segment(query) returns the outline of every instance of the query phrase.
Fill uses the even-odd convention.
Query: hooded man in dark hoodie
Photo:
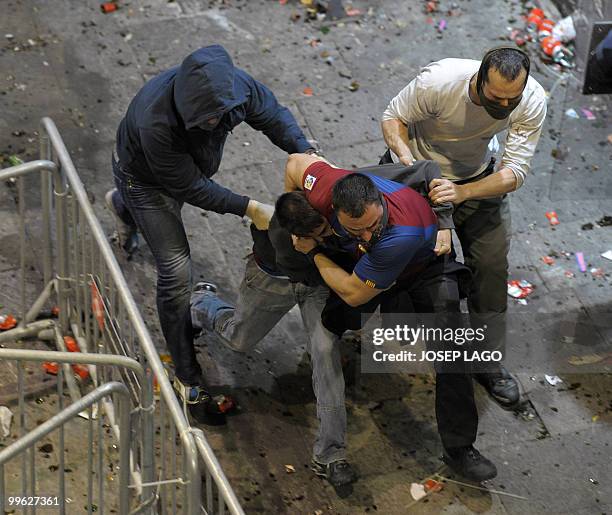
[[[119,243],[130,254],[138,247],[137,231],[141,232],[148,244],[156,261],[158,275],[157,288],[157,306],[162,330],[175,366],[175,388],[192,415],[199,422],[210,422],[215,406],[204,385],[201,369],[194,351],[194,330],[191,323],[190,300],[192,280],[190,250],[181,215],[181,208],[184,202],[211,211],[250,217],[258,229],[266,230],[273,208],[218,185],[211,178],[218,170],[228,132],[243,121],[266,135],[274,144],[288,153],[314,152],[290,111],[278,103],[273,93],[265,86],[234,66],[231,57],[221,45],[212,45],[198,50],[187,56],[181,65],[170,69],[149,80],[135,96],[118,128],[116,146],[112,162],[116,188],[107,193],[106,202],[116,220]]]

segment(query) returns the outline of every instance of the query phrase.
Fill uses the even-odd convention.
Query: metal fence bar
[[[60,363],[84,363],[91,356],[110,349],[119,358],[123,354],[139,360],[147,373],[136,374],[129,368],[118,376],[111,371],[110,377],[120,377],[135,402],[134,421],[139,430],[137,438],[120,443],[120,452],[127,452],[128,466],[120,468],[120,475],[128,479],[132,468],[138,495],[142,496],[138,512],[154,506],[158,496],[162,496],[161,509],[165,510],[169,501],[176,507],[177,493],[181,493],[181,513],[199,513],[204,510],[201,490],[200,459],[210,481],[204,504],[210,507],[218,503],[220,514],[227,507],[231,515],[239,515],[243,512],[219,464],[202,434],[196,438],[176,397],[159,356],[108,242],[94,213],[82,183],[54,123],[48,117],[41,120],[40,148],[42,160],[0,170],[0,181],[38,171],[41,176],[41,192],[44,289],[26,315],[24,299],[22,303],[22,320],[18,329],[0,335],[0,342],[25,336],[54,337],[59,348],[63,348],[63,336],[70,327],[81,348],[90,353],[65,353],[67,361],[60,360],[61,352],[45,358]],[[58,323],[33,322],[43,306],[55,293],[60,310]],[[96,318],[95,307],[91,304],[88,276],[95,285],[97,277],[104,310],[102,323]],[[155,425],[164,435],[169,427],[172,437],[169,446],[162,436],[159,468],[155,464],[154,447],[156,438]],[[109,367],[101,367],[99,375],[95,366],[102,363],[88,360],[89,370],[95,384],[100,384],[108,374]],[[65,498],[63,425],[60,429],[60,490]],[[73,382],[72,369],[60,366],[58,379]],[[154,407],[152,381],[155,377],[159,392],[159,410]],[[63,384],[58,384],[59,410],[63,413]],[[22,246],[22,281],[25,276],[25,242]],[[20,221],[25,219],[25,202],[20,198]],[[101,400],[112,417],[113,410],[109,400]],[[55,241],[50,229],[55,221]],[[105,503],[100,491],[100,510]],[[25,240],[25,224],[20,234]],[[60,512],[65,513],[65,506],[62,502]],[[119,439],[124,438],[123,432],[118,431]],[[49,175],[53,178],[51,192]],[[26,285],[22,282],[22,296]],[[182,477],[175,476],[179,470]]]
[[[5,463],[22,453],[31,449],[39,441],[54,430],[63,427],[67,421],[71,420],[84,410],[101,399],[114,393],[119,395],[119,408],[120,414],[119,418],[120,430],[120,462],[119,505],[121,514],[129,513],[129,491],[128,487],[129,461],[130,416],[129,393],[124,384],[117,382],[111,382],[100,386],[46,421],[0,451],[0,467],[3,468]]]
[[[53,121],[44,117],[41,122],[43,130],[48,136],[60,162],[62,171],[66,176],[71,192],[77,200],[98,247],[119,295],[137,335],[142,350],[146,355],[153,372],[158,379],[161,397],[166,404],[181,441],[188,472],[189,503],[187,509],[192,513],[198,512],[201,504],[201,485],[199,467],[199,450],[192,435],[189,426],[172,389],[156,350],[110,246],[88,200],[87,196],[76,170]],[[220,494],[232,509],[232,513],[239,515],[243,513],[238,503],[234,502],[235,496],[218,462],[207,453],[200,456],[206,467],[210,469],[219,489]]]

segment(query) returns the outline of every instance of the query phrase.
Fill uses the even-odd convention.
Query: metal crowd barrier
[[[225,514],[240,515],[244,513],[220,465],[201,430],[189,426],[186,415],[176,397],[160,358],[67,150],[52,119],[42,118],[40,135],[40,160],[0,170],[0,182],[16,178],[19,211],[20,279],[20,322],[17,328],[0,334],[0,343],[31,337],[53,341],[59,351],[29,351],[35,354],[19,354],[18,350],[0,350],[0,360],[17,360],[19,401],[20,438],[0,454],[0,495],[31,495],[39,491],[34,472],[33,446],[45,431],[57,428],[61,437],[66,424],[82,423],[73,416],[83,410],[85,398],[90,410],[88,433],[93,433],[92,418],[96,418],[98,426],[113,437],[123,460],[127,460],[129,471],[121,465],[119,483],[114,479],[105,483],[101,469],[97,470],[98,492],[96,512],[103,513],[106,506],[102,492],[105,488],[115,491],[120,513]],[[58,370],[58,395],[62,400],[64,380],[72,403],[67,409],[60,400],[57,415],[38,428],[29,428],[23,381],[23,361],[63,363]],[[26,309],[26,278],[32,257],[27,254],[27,236],[40,242],[34,253],[40,255],[43,283],[42,293]],[[33,173],[40,173],[42,215],[33,222],[28,219],[23,177]],[[4,484],[10,460],[19,455],[21,459],[22,492],[7,492]],[[125,414],[108,399],[109,385],[122,384],[129,401],[129,424],[123,418]],[[77,363],[87,363],[89,384],[79,384],[70,368]],[[58,320],[35,320],[49,302],[59,307]],[[65,353],[64,336],[71,332],[82,352]],[[86,481],[88,501],[93,497],[93,470],[90,466],[92,476]],[[57,485],[65,484],[64,466],[56,469]],[[98,466],[106,459],[100,447],[97,454]],[[93,392],[83,397],[81,391],[89,388],[98,393],[94,401]],[[93,449],[88,449],[88,461],[93,462]],[[125,436],[125,427],[129,427],[129,440]]]

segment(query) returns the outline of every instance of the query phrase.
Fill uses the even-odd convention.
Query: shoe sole
[[[335,485],[331,483],[331,482],[327,476],[326,472],[323,472],[316,464],[312,464],[311,469],[317,477],[324,479],[334,488],[339,488],[347,486],[357,481],[357,476],[348,481],[340,484]]]

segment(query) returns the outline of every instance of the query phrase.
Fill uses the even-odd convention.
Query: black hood
[[[245,97],[237,97],[235,85],[235,70],[231,57],[221,45],[213,45],[197,50],[185,58],[177,72],[174,85],[174,102],[187,130],[200,126],[210,118],[219,117],[236,106],[246,101]]]

